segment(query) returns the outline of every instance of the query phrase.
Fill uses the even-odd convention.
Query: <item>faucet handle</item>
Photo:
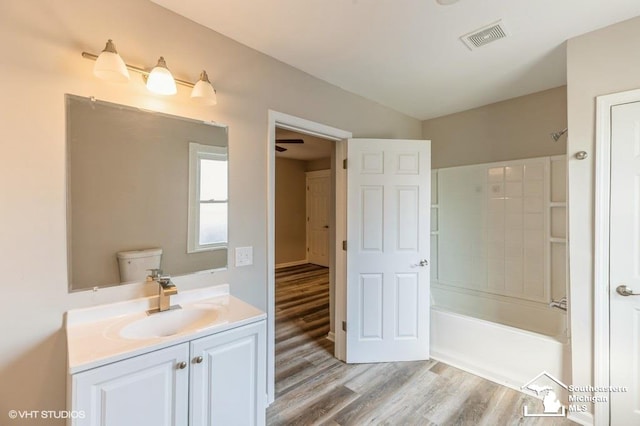
[[[156,281],[162,285],[164,286],[167,285],[173,285],[173,283],[171,283],[171,276],[169,275],[159,275],[156,277]]]
[[[152,268],[154,269],[146,269],[151,273],[149,276],[150,278],[155,279],[156,279],[162,275],[162,270],[157,268]]]
[[[147,281],[152,281],[156,280],[162,276],[162,269],[154,268],[152,269],[148,269],[146,270],[152,273],[149,275],[147,275]]]

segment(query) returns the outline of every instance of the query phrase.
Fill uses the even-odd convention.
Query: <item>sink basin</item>
[[[120,329],[119,336],[128,339],[135,339],[133,340],[167,337],[181,333],[190,332],[205,328],[214,324],[218,317],[218,310],[209,308],[187,308],[167,311],[153,314],[137,320],[128,324]]]

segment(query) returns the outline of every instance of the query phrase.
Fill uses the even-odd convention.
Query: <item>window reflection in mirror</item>
[[[226,148],[223,148],[195,143],[189,143],[189,230],[188,249],[189,253],[214,249],[225,246],[227,242],[227,213],[228,209],[227,178],[227,157]]]
[[[69,262],[69,286],[71,291],[121,284],[117,253],[155,248],[162,248],[161,269],[173,276],[224,268],[227,264],[227,168],[227,127],[219,125],[71,95],[66,95],[67,137],[67,222]],[[190,166],[190,143],[206,148],[200,150],[209,153],[198,161],[197,192],[189,185],[194,174]],[[191,249],[189,235],[196,234],[198,249]]]

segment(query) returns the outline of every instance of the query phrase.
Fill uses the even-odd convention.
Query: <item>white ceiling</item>
[[[151,0],[156,3],[266,54],[337,86],[419,119],[427,119],[566,84],[566,39],[640,15],[640,0],[461,0],[453,5],[443,6],[431,0]],[[510,37],[471,51],[460,41],[459,37],[501,19]]]

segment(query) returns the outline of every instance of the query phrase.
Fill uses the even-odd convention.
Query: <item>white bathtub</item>
[[[565,383],[569,383],[568,376],[570,372],[570,345],[548,336],[450,312],[431,306],[431,337],[430,350],[432,358],[492,381],[519,390],[525,384],[542,372],[547,372]]]

